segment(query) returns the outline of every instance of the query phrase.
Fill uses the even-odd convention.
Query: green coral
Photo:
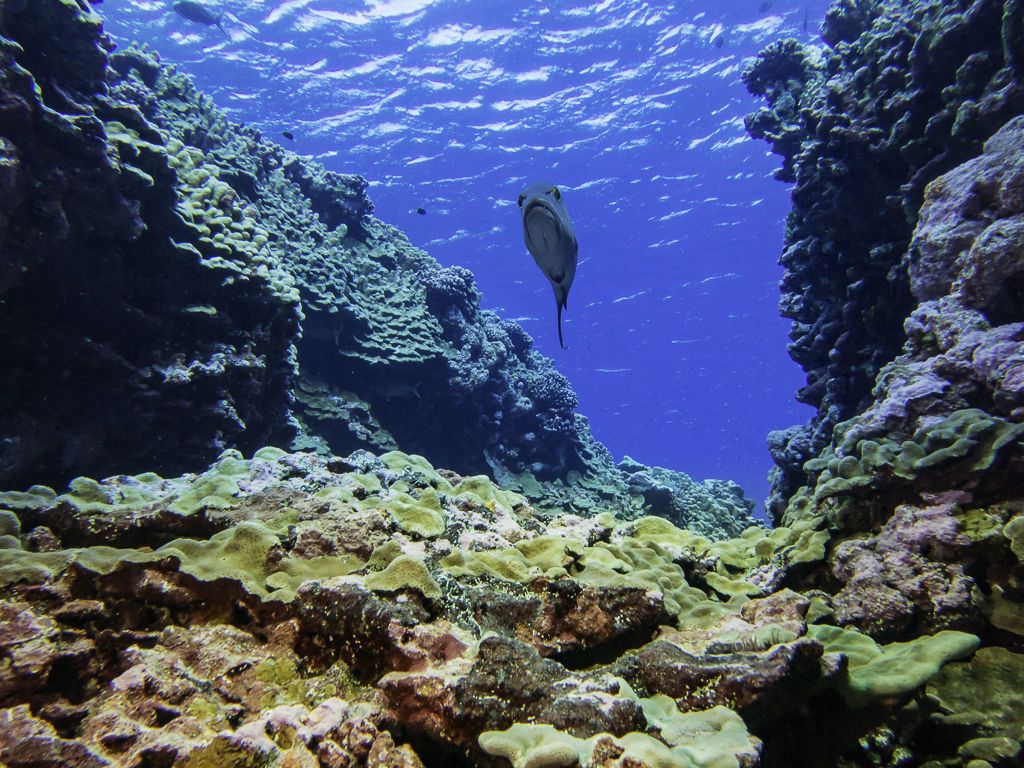
[[[57,498],[57,493],[49,486],[34,485],[24,492],[14,491],[0,493],[0,508],[11,510],[31,510],[44,508],[53,505]]]
[[[398,473],[405,473],[410,472],[425,484],[438,481],[442,479],[430,462],[422,456],[417,454],[407,454],[401,451],[395,450],[383,454],[379,457],[381,461],[388,470]]]
[[[800,521],[789,527],[782,527],[770,530],[756,526],[745,529],[739,537],[715,542],[682,529],[661,518],[645,517],[624,528],[634,540],[655,545],[674,555],[689,558],[712,556],[715,560],[715,569],[703,577],[706,585],[725,598],[761,595],[766,588],[746,578],[755,569],[768,565],[783,567],[818,562],[824,558],[829,537],[827,530],[817,530],[820,521]]]
[[[393,539],[391,539],[386,542],[376,547],[371,554],[366,566],[370,570],[382,571],[402,553],[402,549],[401,544]]]
[[[993,584],[989,601],[989,620],[994,627],[1016,634],[1024,636],[1024,604],[1016,600],[1010,599],[1006,594],[1006,590],[1000,584]]]
[[[454,577],[487,577],[526,584],[543,575],[553,578],[567,575],[566,569],[584,550],[575,541],[557,536],[541,536],[520,542],[511,548],[478,552],[462,550],[456,550],[441,560],[441,566]]]
[[[1024,563],[1024,515],[1018,515],[1005,524],[1002,530],[1003,536],[1009,540],[1011,550],[1018,560]]]
[[[197,476],[165,479],[154,473],[145,473],[133,476],[119,476],[102,481],[87,477],[78,477],[71,480],[65,493],[59,495],[47,486],[34,486],[26,492],[11,492],[0,494],[0,507],[16,510],[38,510],[61,504],[84,516],[139,509],[171,497],[170,510],[180,515],[191,515],[205,509],[229,509],[239,504],[240,489],[238,481],[250,478],[252,461],[247,461],[237,450],[226,450],[208,470]],[[265,448],[255,453],[254,460],[274,461],[286,453],[276,448]]]
[[[666,521],[652,518],[640,523],[640,537],[624,536],[586,546],[565,537],[547,535],[524,540],[509,548],[480,551],[455,550],[440,560],[441,567],[455,578],[484,577],[527,584],[542,576],[554,579],[571,578],[584,584],[600,588],[631,587],[647,590],[656,589],[662,593],[666,610],[691,626],[704,626],[735,610],[719,602],[712,605],[706,593],[688,583],[682,569],[674,560],[671,551],[655,542],[660,540],[667,545],[689,542],[687,535]],[[636,525],[622,527],[622,533],[637,531]]]
[[[386,501],[384,508],[402,530],[423,538],[435,538],[444,533],[446,522],[436,493],[431,488],[429,492],[423,492],[418,500],[407,493],[400,492]]]
[[[19,537],[21,532],[21,528],[19,518],[12,512],[0,509],[0,536]]]
[[[262,597],[285,601],[293,599],[298,585],[309,579],[323,579],[350,574],[363,568],[365,563],[354,555],[305,559],[290,557],[272,558],[271,554],[280,544],[278,534],[266,525],[254,522],[244,522],[213,535],[209,540],[177,539],[153,552],[100,546],[41,553],[0,549],[0,586],[21,581],[36,583],[53,578],[74,562],[86,569],[100,574],[110,574],[123,562],[147,562],[170,556],[180,561],[180,570],[206,582],[228,579],[240,582],[246,590]]]
[[[440,587],[427,568],[423,561],[408,555],[401,555],[393,560],[383,571],[369,573],[363,580],[368,589],[379,592],[390,593],[405,590],[413,590],[430,599],[439,599],[443,594]]]
[[[527,504],[527,500],[518,493],[504,490],[495,485],[489,478],[483,475],[462,478],[456,485],[450,487],[449,493],[457,500],[467,501],[476,506],[490,508],[492,512],[496,505],[510,511]]]
[[[197,478],[175,499],[170,508],[180,514],[189,515],[203,509],[228,509],[238,505],[240,490],[238,481],[249,476],[249,465],[237,451],[226,451],[212,467]]]
[[[666,611],[681,619],[709,599],[704,592],[688,584],[681,567],[674,563],[670,556],[656,546],[625,539],[618,543],[601,542],[585,549],[577,567],[573,569],[573,577],[584,583],[599,587],[631,586],[646,589],[657,589],[663,594]]]
[[[630,538],[643,543],[655,544],[675,553],[696,554],[709,551],[712,545],[711,541],[688,530],[679,528],[665,518],[652,516],[645,516],[631,523],[626,529]]]
[[[649,699],[639,699],[650,727],[656,729],[661,740],[646,733],[632,732],[619,737],[602,733],[584,740],[545,724],[516,723],[505,731],[489,731],[480,735],[479,744],[486,753],[508,759],[515,768],[556,768],[589,764],[598,741],[606,738],[622,750],[621,761],[628,764],[656,768],[739,768],[740,756],[751,758],[757,754],[743,720],[733,711],[720,706],[704,711],[680,713],[673,700],[666,696],[659,695]],[[625,685],[630,698],[636,697]]]
[[[212,581],[225,578],[239,581],[249,591],[267,598],[285,601],[292,600],[299,585],[309,579],[323,579],[348,575],[364,567],[365,563],[355,555],[330,556],[305,559],[290,557],[271,557],[271,553],[280,546],[278,534],[267,525],[253,522],[244,522],[216,534],[206,541],[183,539],[173,541],[156,551],[155,556],[175,555],[181,562],[181,570],[203,581]]]
[[[865,489],[875,489],[880,477],[910,482],[939,471],[973,475],[991,468],[1008,446],[1018,444],[1024,436],[1024,425],[1009,422],[978,409],[958,410],[921,426],[907,439],[899,441],[883,436],[865,437],[856,418],[835,426],[833,444],[819,456],[805,463],[803,468],[814,480],[813,486],[800,489],[790,500],[783,518],[784,523],[824,516],[826,510],[831,518],[837,519],[845,508],[843,499]]]
[[[260,214],[255,205],[243,204],[233,186],[219,179],[222,170],[218,165],[208,162],[203,151],[193,146],[187,146],[177,138],[171,137],[167,140],[166,151],[169,165],[177,173],[179,200],[176,210],[180,218],[194,233],[196,243],[177,243],[179,250],[194,253],[207,267],[226,271],[225,283],[254,276],[264,279],[278,298],[288,303],[298,303],[300,298],[295,279],[277,264],[267,248],[270,237],[268,231],[257,224]]]
[[[538,568],[532,567],[523,554],[518,549],[511,548],[507,549],[476,552],[465,550],[456,550],[441,559],[440,564],[443,569],[452,576],[457,578],[476,577],[484,577],[526,584],[541,576],[542,572]]]
[[[293,450],[308,450],[308,445],[326,456],[332,453],[330,446],[362,445],[375,452],[396,450],[398,446],[392,434],[385,429],[374,414],[372,405],[352,392],[340,389],[309,374],[304,374],[293,387],[299,419],[305,432],[292,443]]]
[[[874,700],[901,696],[922,686],[937,674],[945,663],[970,656],[977,648],[980,642],[978,637],[968,633],[946,630],[906,642],[898,642],[880,646],[871,638],[857,631],[826,625],[808,626],[808,636],[818,640],[824,645],[826,652],[844,654],[848,660],[848,676],[841,691],[851,706],[862,707]]]
[[[516,723],[507,730],[483,732],[479,738],[480,747],[489,754],[509,759],[514,768],[562,768],[567,766],[584,765],[589,761],[593,750],[593,740],[579,739],[546,724],[526,724]]]
[[[1019,741],[1024,740],[1024,655],[999,647],[986,647],[978,650],[970,660],[946,665],[928,684],[927,693],[937,704],[939,712],[935,717],[941,721],[948,721],[959,728],[968,723],[983,733],[994,736],[1004,736]]]

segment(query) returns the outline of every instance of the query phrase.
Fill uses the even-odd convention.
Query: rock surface
[[[793,528],[750,528],[738,538],[714,542],[660,518],[542,516],[524,499],[481,476],[463,477],[401,452],[330,459],[265,447],[248,459],[230,450],[204,473],[165,479],[152,473],[99,480],[78,477],[63,494],[42,486],[0,496],[0,759],[9,765],[341,766],[538,765],[701,768],[812,765],[818,753],[838,759],[881,720],[910,734],[923,727],[916,695],[952,661],[970,659],[981,637],[1017,637],[1007,619],[1019,611],[1024,512],[1007,508],[989,524],[968,527],[963,503],[940,503],[930,512],[905,508],[911,527],[896,519],[874,539],[846,538],[799,520]],[[853,610],[895,590],[915,597],[913,621],[894,621],[878,632],[887,615]],[[1005,727],[966,729],[952,750],[1010,749],[1012,743],[975,743],[982,738],[1013,738]],[[823,711],[836,720],[812,735],[790,729]],[[941,717],[952,718],[965,707],[960,692],[944,694]],[[859,559],[873,563],[851,580],[843,569]],[[997,612],[978,594],[979,588],[1003,595]],[[983,546],[988,572],[969,565]]]
[[[871,405],[876,376],[898,355],[906,339],[903,325],[920,301],[939,299],[953,265],[934,254],[934,249],[953,248],[983,222],[938,224],[946,213],[933,205],[931,215],[919,211],[930,183],[982,153],[983,145],[1010,119],[1024,112],[1024,53],[1020,44],[1024,10],[1017,0],[923,0],[919,2],[841,0],[832,4],[821,30],[826,48],[806,47],[791,39],[770,45],[744,75],[749,91],[767,99],[768,105],[747,117],[748,132],[769,142],[784,160],[778,177],[795,184],[783,255],[782,314],[792,319],[790,354],[807,372],[807,383],[797,398],[819,409],[811,424],[772,434],[769,445],[777,465],[771,511],[779,519],[790,496],[808,480],[803,465],[820,454],[830,441],[834,425],[858,415]],[[932,230],[928,246],[914,232],[918,222]],[[984,192],[973,195],[965,188],[962,195],[984,207]],[[915,257],[906,258],[913,238]]]

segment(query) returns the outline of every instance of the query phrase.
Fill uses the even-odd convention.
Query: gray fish
[[[562,310],[567,308],[567,297],[575,276],[578,253],[578,245],[572,223],[558,187],[547,183],[536,182],[529,185],[519,194],[518,203],[521,208],[524,239],[527,248],[553,288],[557,309],[559,343],[564,350],[561,321]]]
[[[404,382],[393,380],[388,380],[377,386],[377,392],[387,400],[413,398],[422,399],[420,388],[420,382],[414,385]]]
[[[187,20],[209,26],[216,26],[226,35],[228,34],[223,25],[223,15],[214,11],[208,6],[194,0],[175,0],[172,6],[174,11]]]

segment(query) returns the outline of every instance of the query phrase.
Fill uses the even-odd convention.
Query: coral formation
[[[971,160],[1008,120],[1024,112],[1024,65],[1016,33],[1024,22],[1024,11],[1016,0],[946,0],[849,2],[834,2],[821,29],[826,47],[807,47],[788,39],[767,47],[744,75],[749,90],[769,103],[747,118],[748,132],[769,142],[784,159],[778,177],[795,184],[783,255],[781,312],[792,320],[790,354],[807,372],[807,383],[797,398],[819,409],[811,424],[772,434],[769,445],[777,465],[772,513],[780,518],[789,496],[808,481],[802,465],[819,454],[831,440],[833,426],[859,414],[871,404],[875,376],[897,356],[906,338],[902,326],[919,301],[936,299],[944,292],[940,263],[952,267],[958,243],[983,222],[944,224],[944,209],[919,210],[949,185],[961,188],[961,198],[983,208],[988,204],[961,179],[940,176]],[[932,247],[924,247],[915,226],[931,229]],[[935,257],[934,248],[954,248],[953,260]],[[1005,252],[993,231],[990,247]],[[920,274],[907,273],[912,261]],[[915,256],[906,259],[913,239]]]
[[[518,326],[483,310],[470,273],[440,266],[372,214],[361,178],[328,173],[230,122],[182,76],[139,48],[111,54],[94,13],[77,0],[41,0],[4,7],[0,46],[0,288],[6,366],[0,376],[0,512],[0,764],[12,766],[344,767],[527,766],[734,768],[925,766],[929,768],[1012,768],[1024,757],[1024,493],[1024,291],[1022,287],[1024,6],[1015,0],[834,2],[823,25],[828,51],[784,41],[769,47],[746,73],[748,85],[770,101],[749,123],[784,155],[782,177],[796,182],[786,253],[783,310],[795,320],[793,354],[810,374],[802,398],[820,407],[813,424],[776,437],[775,529],[750,525],[749,504],[734,485],[613,459],[590,434],[571,387]]]
[[[5,362],[0,380],[0,477],[7,484],[113,470],[113,457],[132,456],[139,470],[152,466],[183,471],[193,455],[205,464],[229,443],[247,450],[290,436],[287,420],[300,315],[298,295],[289,276],[258,255],[262,233],[245,205],[201,163],[201,155],[169,140],[130,103],[104,98],[110,58],[97,14],[75,3],[41,2],[5,9],[0,50],[0,252],[0,344]],[[177,295],[168,295],[168,286],[183,286]]]
[[[827,532],[801,522],[793,529],[750,529],[737,539],[714,541],[654,516],[623,522],[612,516],[543,518],[524,498],[485,479],[435,470],[424,458],[395,452],[330,459],[267,447],[248,458],[229,450],[205,473],[165,479],[154,474],[75,480],[63,494],[42,486],[0,495],[4,543],[0,556],[0,758],[12,765],[23,741],[51,757],[38,764],[133,765],[159,760],[169,765],[437,765],[449,760],[486,765],[488,754],[505,756],[513,765],[772,766],[779,720],[821,701],[842,709],[896,713],[929,683],[953,660],[968,658],[980,642],[975,634],[920,625],[880,644],[841,618],[840,597],[807,587],[827,572]],[[997,545],[1011,553],[1017,526],[1001,525]],[[945,695],[944,712],[963,711],[955,694]],[[842,735],[856,734],[860,721],[852,716]],[[971,742],[970,750],[1009,748]]]

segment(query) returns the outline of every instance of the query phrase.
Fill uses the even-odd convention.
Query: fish
[[[758,12],[764,13],[770,10],[773,6],[772,0],[763,0],[758,7]]]
[[[803,33],[807,34],[809,22],[809,14],[807,9],[805,9],[802,28]]]
[[[421,383],[414,384],[393,380],[387,380],[377,386],[376,390],[378,394],[388,401],[396,399],[405,399],[410,398],[423,399],[420,390]]]
[[[422,207],[418,207],[415,212],[419,215],[426,215],[427,211]]]
[[[172,8],[177,14],[190,21],[208,26],[217,26],[225,35],[229,35],[223,25],[223,14],[217,13],[208,6],[194,0],[174,0]]]
[[[295,137],[293,133],[289,131],[283,131],[281,135],[290,141],[294,141]]]
[[[551,183],[535,182],[525,187],[518,197],[518,204],[522,211],[522,221],[524,241],[529,252],[552,286],[557,309],[558,336],[560,347],[565,350],[561,321],[563,309],[567,309],[567,298],[575,276],[578,258],[578,242],[560,189]]]

